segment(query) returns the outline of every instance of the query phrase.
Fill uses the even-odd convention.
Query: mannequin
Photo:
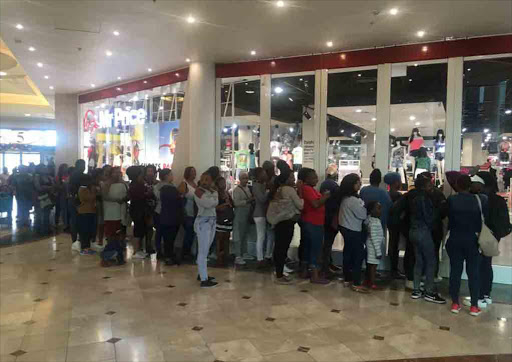
[[[241,172],[245,172],[249,169],[250,159],[250,154],[249,150],[245,149],[245,145],[242,144],[240,150],[235,152],[235,162],[236,174],[235,176],[238,181],[239,177],[239,176]]]
[[[249,169],[252,170],[256,168],[257,166],[256,153],[254,149],[254,143],[250,143],[248,147],[249,147]]]
[[[415,159],[415,169],[414,178],[416,178],[418,174],[425,172],[430,172],[431,170],[431,161],[429,157],[428,156],[427,150],[425,147],[421,147],[418,151],[416,156]]]
[[[391,155],[390,166],[391,164],[391,171],[398,172],[401,176],[402,184],[406,184],[405,161],[406,148],[401,141],[399,143],[395,138],[392,143],[392,148],[390,153]]]
[[[273,141],[270,142],[271,154],[272,157],[280,158],[281,150],[282,143],[281,142],[280,136],[276,136],[278,137]]]
[[[408,152],[411,157],[417,158],[418,156],[419,151],[424,145],[424,140],[418,128],[414,128],[411,133],[409,140]],[[416,165],[416,161],[415,159],[412,163],[413,167],[413,176],[415,173]]]
[[[434,142],[435,158],[437,166],[436,178],[439,182],[439,185],[443,186],[443,177],[445,169],[445,135],[443,130],[439,129],[437,132],[435,141]]]
[[[302,167],[303,157],[303,149],[301,145],[301,140],[299,140],[299,142],[296,147],[294,147],[292,151],[293,159],[293,170],[294,172],[298,172]]]
[[[502,163],[509,163],[510,159],[510,158],[509,151],[510,153],[512,147],[511,146],[510,142],[507,141],[509,140],[505,140],[501,142],[499,146],[499,158]]]

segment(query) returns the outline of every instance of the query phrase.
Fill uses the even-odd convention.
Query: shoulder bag
[[[479,197],[475,194],[479,207],[481,216],[482,224],[482,228],[480,233],[478,239],[479,246],[482,252],[485,256],[490,257],[499,256],[500,254],[498,241],[491,231],[485,223],[482,207],[481,201]]]
[[[295,220],[298,215],[297,210],[294,205],[292,200],[280,198],[276,198],[270,202],[267,211],[266,218],[267,216],[267,222],[274,226],[283,221],[288,220]],[[280,187],[277,193],[281,191]]]
[[[248,220],[249,224],[255,224],[254,219],[255,202],[254,201],[249,203],[250,207],[249,213],[248,216]],[[238,186],[242,191],[245,195],[248,201],[250,199],[249,195],[246,192],[241,186]]]

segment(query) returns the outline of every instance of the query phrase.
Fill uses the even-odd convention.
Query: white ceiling
[[[0,34],[27,72],[44,94],[84,92],[91,90],[91,82],[98,88],[117,83],[119,75],[125,80],[146,76],[148,67],[153,68],[153,74],[186,66],[186,57],[196,61],[228,62],[364,48],[442,39],[448,36],[459,37],[511,33],[512,29],[512,0],[443,1],[439,0],[321,1],[285,1],[286,7],[278,8],[273,1],[218,0],[204,1],[128,0],[75,1],[69,0],[2,0],[0,4]],[[426,30],[425,38],[420,39],[415,35],[418,30]],[[193,24],[187,23],[186,18],[192,14],[198,21]],[[399,9],[398,15],[392,16],[388,12],[393,6]],[[252,49],[257,51],[255,58],[248,55]],[[24,30],[15,29],[17,23],[23,24]],[[334,46],[328,49],[325,44],[333,40]],[[107,50],[114,52],[110,58],[104,54]],[[27,51],[29,46],[36,47],[36,52]],[[121,33],[117,38],[112,33],[115,29]],[[37,62],[43,62],[44,68],[37,67]]]

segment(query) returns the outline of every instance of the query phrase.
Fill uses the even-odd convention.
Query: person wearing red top
[[[305,239],[304,250],[304,256],[309,265],[312,270],[311,275],[311,282],[317,284],[328,284],[329,281],[320,277],[319,269],[318,257],[321,251],[324,237],[325,209],[325,203],[330,196],[330,192],[325,192],[323,195],[313,188],[318,184],[318,176],[314,169],[302,168],[300,175],[300,180],[303,184],[301,191],[304,202],[304,207],[302,213],[302,220]]]

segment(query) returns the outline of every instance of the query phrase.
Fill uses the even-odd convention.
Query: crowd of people
[[[224,266],[233,261],[236,266],[244,266],[250,258],[248,246],[252,228],[256,230],[256,268],[273,268],[275,283],[284,285],[293,284],[292,271],[286,265],[289,248],[296,230],[300,230],[298,278],[305,278],[316,284],[328,284],[337,279],[343,280],[344,286],[358,293],[367,293],[377,289],[377,266],[383,263],[383,255],[389,255],[392,279],[406,279],[406,285],[412,289],[411,298],[439,304],[447,303],[437,290],[436,282],[439,278],[439,256],[444,239],[450,262],[449,291],[452,303],[451,312],[458,313],[461,309],[459,293],[464,262],[469,281],[470,297],[463,299],[463,304],[469,306],[471,315],[476,316],[492,302],[492,258],[482,254],[478,242],[484,222],[498,240],[511,232],[507,203],[497,193],[497,181],[489,172],[479,172],[471,177],[454,171],[446,173],[451,195],[435,187],[430,173],[426,172],[418,175],[412,188],[404,193],[400,174],[388,173],[384,177],[377,168],[370,174],[370,185],[362,188],[361,177],[356,174],[346,175],[338,185],[336,165],[327,168],[324,181],[319,185],[319,176],[312,168],[301,168],[297,175],[282,160],[275,165],[269,160],[249,174],[241,172],[238,185],[229,191],[218,167],[212,166],[198,178],[195,167],[186,168],[181,182],[176,186],[172,169],[157,170],[154,165],[129,167],[125,172],[129,181],[125,181],[119,167],[106,166],[86,171],[85,160],[78,160],[72,168],[62,163],[57,171],[42,164],[34,167],[21,166],[3,182],[16,197],[18,211],[17,222],[20,227],[29,226],[29,212],[33,205],[35,214],[34,228],[42,236],[51,234],[50,214],[55,205],[55,227],[58,231],[61,221],[71,236],[72,249],[85,256],[100,254],[102,267],[124,264],[127,252],[135,260],[153,257],[168,265],[178,265],[187,259],[196,260],[201,288],[215,287],[218,283],[208,270],[208,261]],[[342,269],[333,262],[332,247],[339,232],[344,240]],[[405,240],[404,273],[400,272],[399,251],[401,240]],[[133,224],[133,239],[126,238]],[[131,251],[126,245],[131,240]],[[184,241],[176,244],[178,237]]]

